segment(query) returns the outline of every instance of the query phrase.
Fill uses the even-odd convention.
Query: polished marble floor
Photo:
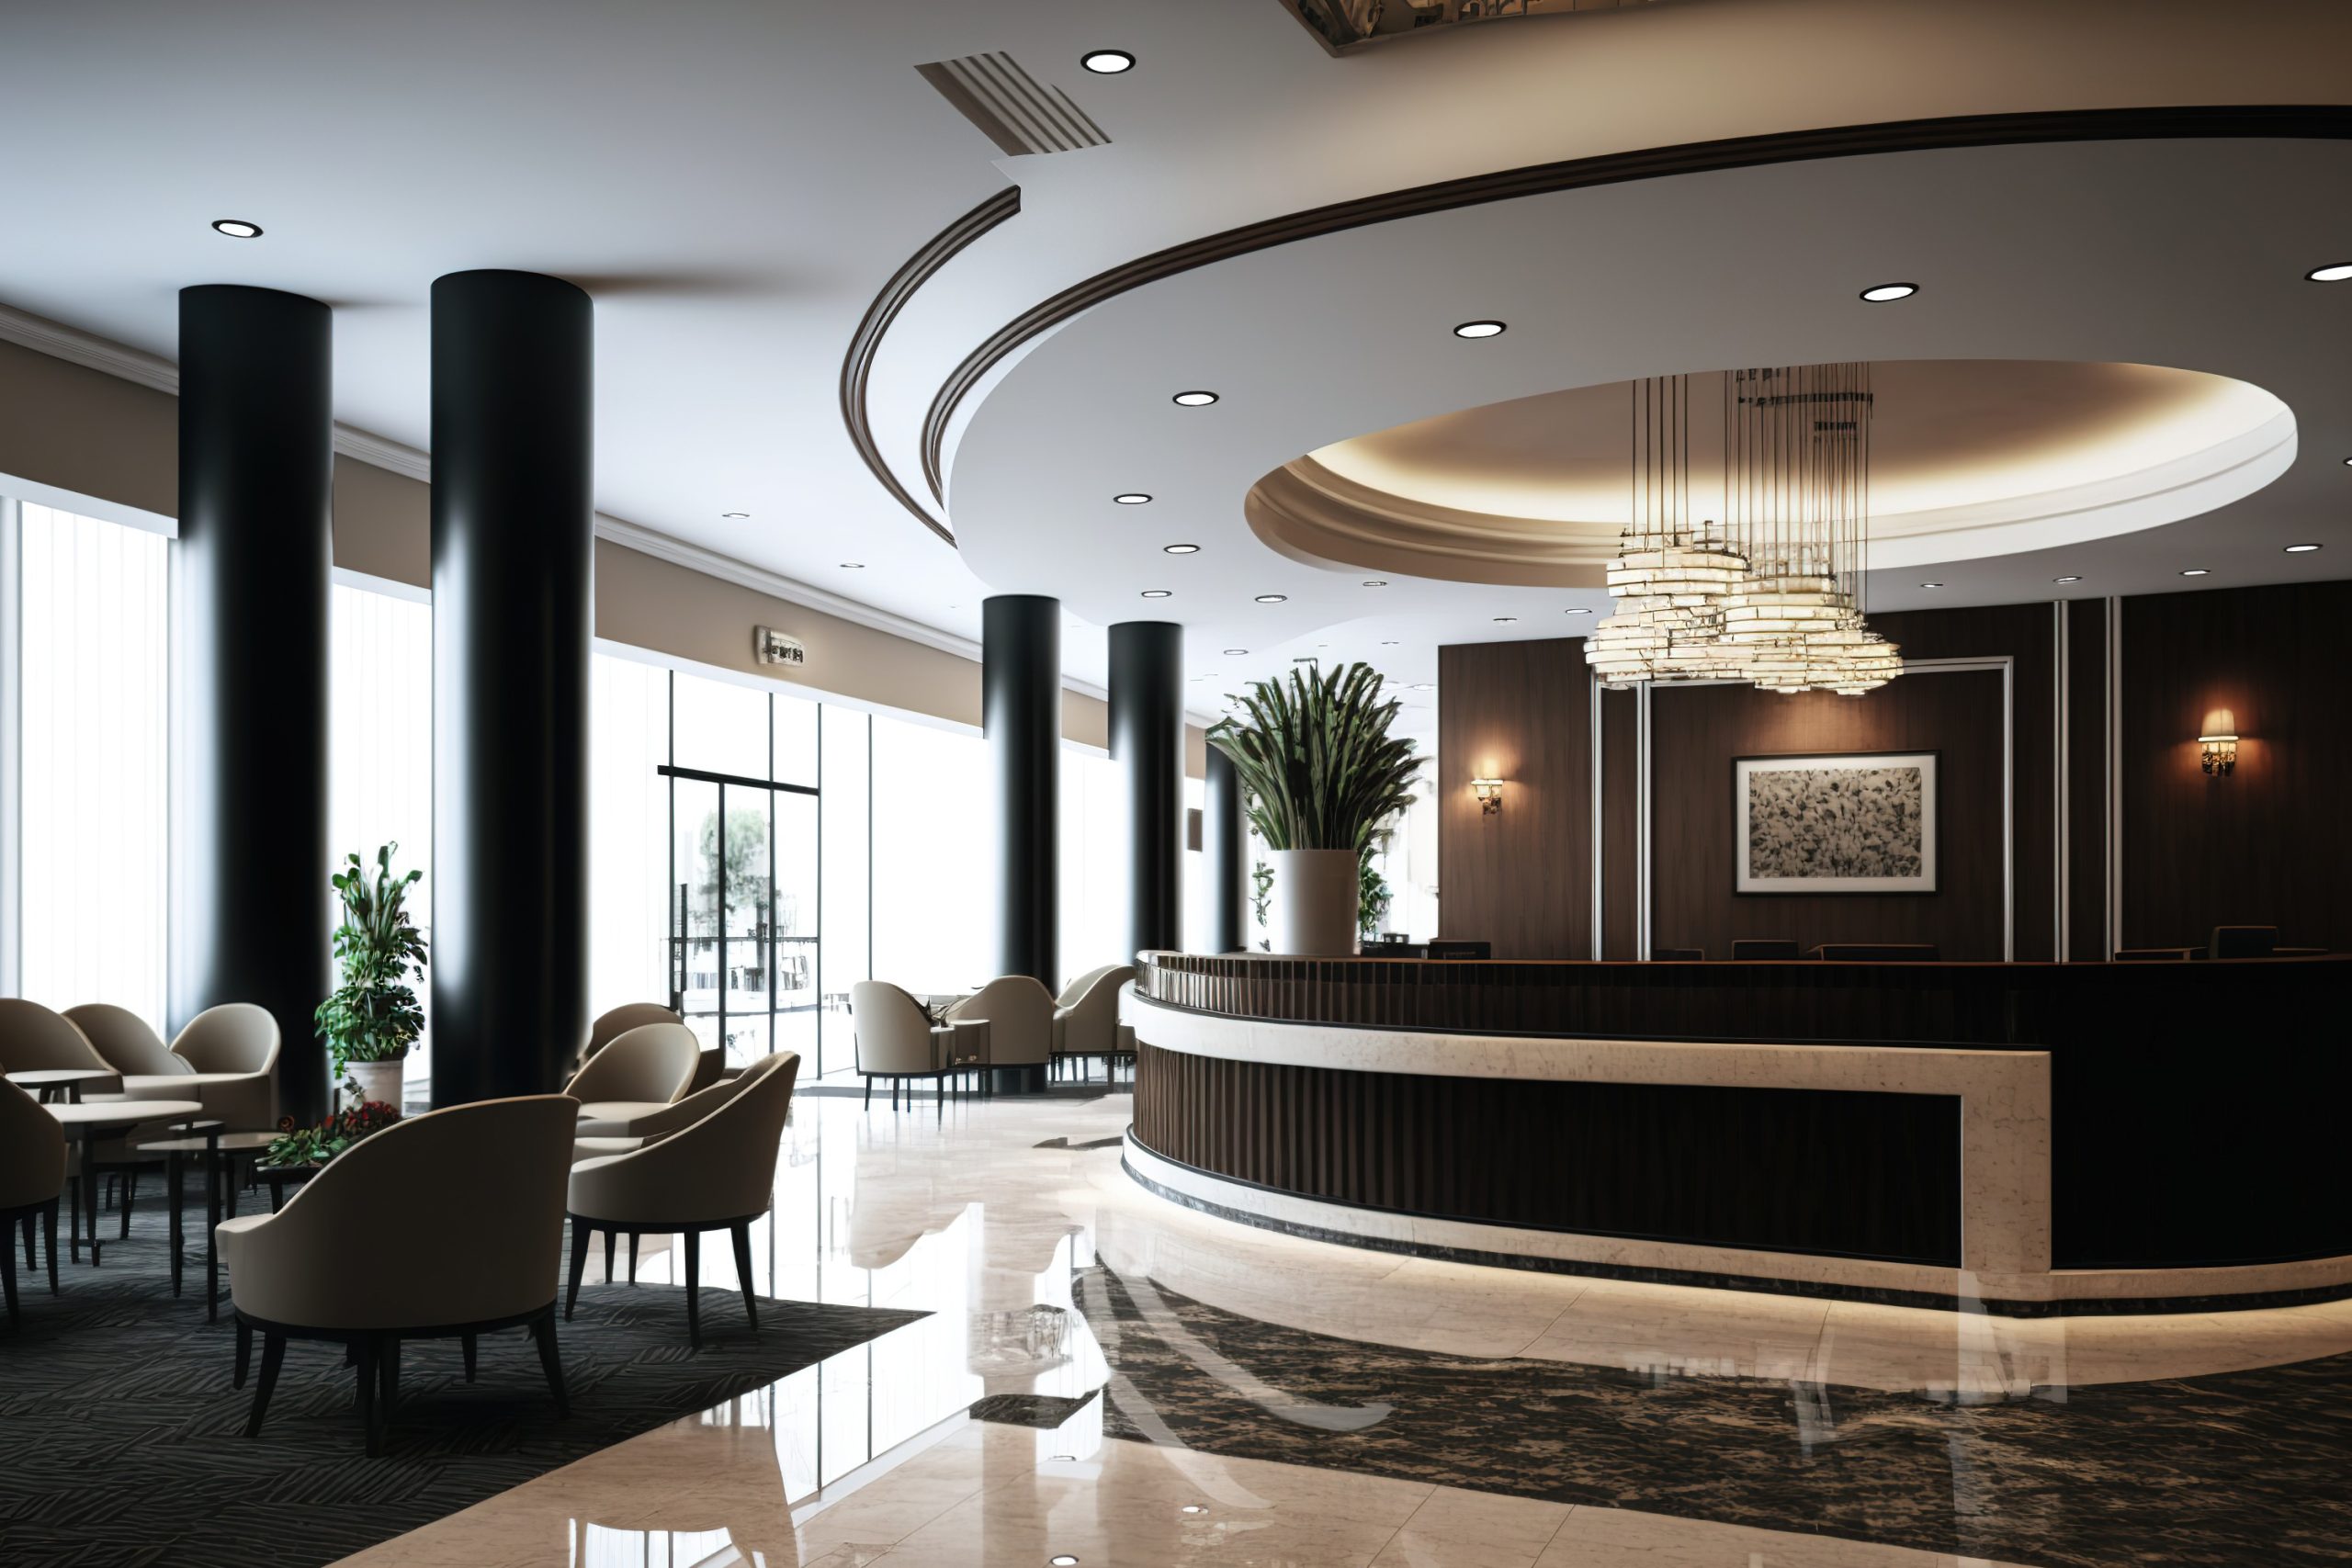
[[[1410,1259],[1273,1235],[1182,1210],[1136,1189],[1118,1166],[1127,1095],[994,1100],[899,1112],[820,1094],[799,1099],[753,1268],[770,1294],[925,1310],[930,1315],[772,1385],[604,1451],[347,1561],[371,1568],[430,1565],[808,1564],[1148,1564],[1778,1568],[1995,1562],[1871,1520],[2040,1517],[2064,1551],[2010,1562],[2291,1562],[2352,1560],[2332,1497],[2303,1497],[2301,1476],[2351,1473],[2352,1360],[2352,1303],[2174,1318],[2004,1319],[1532,1274]],[[2166,1534],[2166,1508],[2216,1478],[2162,1471],[2202,1419],[2226,1452],[2272,1451],[2261,1507],[2217,1516],[2252,1540]],[[2046,1447],[2081,1451],[2080,1470],[2030,1476],[1995,1462],[2021,1414]],[[1763,1463],[1791,1505],[1761,1527],[1716,1482]],[[2174,1450],[2139,1454],[2140,1421],[2160,1418]],[[1905,1435],[1900,1468],[1876,1462],[1883,1430]],[[669,1281],[671,1256],[650,1247],[639,1278]],[[1894,1495],[1916,1508],[1846,1507],[1854,1497]],[[726,1260],[705,1258],[711,1289],[733,1286]],[[1480,1376],[1508,1380],[1506,1400],[1481,1392]]]

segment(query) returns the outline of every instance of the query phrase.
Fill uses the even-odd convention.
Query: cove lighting
[[[1162,590],[1148,590],[1141,592],[1140,596],[1147,599],[1162,599],[1171,596],[1171,591]]]
[[[2326,265],[2313,269],[2305,275],[2307,280],[2327,282],[2352,280],[2352,263],[2338,263]]]
[[[1892,282],[1869,288],[1860,291],[1860,298],[1866,302],[1891,302],[1906,299],[1918,292],[1918,285],[1907,282]]]
[[[1200,547],[1195,544],[1177,543],[1163,547],[1163,553],[1181,556],[1198,553]]]
[[[1238,657],[1246,656],[1249,652],[1248,649],[1233,648],[1223,649],[1223,655],[1229,657]]]
[[[1485,339],[1501,335],[1507,330],[1505,322],[1498,321],[1474,321],[1462,323],[1453,329],[1454,335],[1465,339]]]
[[[1286,602],[1287,595],[1277,593],[1269,593],[1255,596],[1255,602],[1263,604],[1273,604]]]
[[[2296,554],[2315,552],[2323,547],[2319,543],[2300,543],[2284,547],[2284,553]]]
[[[1171,400],[1180,406],[1188,407],[1203,407],[1216,403],[1218,400],[1218,394],[1213,391],[1196,389],[1180,392],[1174,395]]]
[[[2070,584],[2083,581],[2079,575],[2063,575],[2052,579],[2053,582],[2061,584]]]
[[[1113,498],[1115,503],[1123,505],[1137,505],[1148,503],[1153,498],[1150,494],[1140,492],[1126,492],[1116,495]]]
[[[2209,569],[2184,569],[2178,574],[2184,577],[2199,577],[2210,574]]]
[[[261,226],[248,220],[233,219],[214,220],[210,226],[214,231],[227,237],[242,239],[260,238],[264,231]]]
[[[1132,54],[1121,50],[1106,49],[1087,51],[1081,58],[1081,65],[1091,73],[1101,74],[1122,74],[1135,66],[1136,59]]]

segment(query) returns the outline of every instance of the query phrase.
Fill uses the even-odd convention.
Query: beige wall
[[[595,630],[599,637],[668,656],[810,688],[848,699],[978,727],[980,716],[980,666],[971,659],[800,605],[600,539],[595,546]],[[0,474],[169,518],[176,510],[176,398],[167,392],[0,340]],[[430,584],[430,490],[421,480],[340,455],[334,461],[334,563],[346,570],[421,587]],[[1107,706],[1097,698],[1064,692],[1063,735],[1080,744],[1107,748]],[[806,644],[809,663],[797,672],[754,662],[752,633],[758,625],[780,628]],[[1205,771],[1202,731],[1187,726],[1187,769],[1195,777]]]

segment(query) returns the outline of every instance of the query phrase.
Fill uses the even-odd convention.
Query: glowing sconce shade
[[[1505,781],[1498,777],[1478,777],[1472,780],[1471,784],[1475,796],[1480,801],[1483,815],[1498,815],[1502,800],[1502,787]]]
[[[2204,731],[2198,738],[2203,772],[2208,774],[2227,775],[2234,770],[2238,743],[2233,715],[2231,710],[2224,709],[2208,713],[2203,728]]]

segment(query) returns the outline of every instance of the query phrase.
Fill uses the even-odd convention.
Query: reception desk
[[[1245,1222],[1387,1250],[1527,1268],[2019,1314],[2192,1310],[2352,1295],[2352,1224],[2339,1147],[2352,1073],[2341,1017],[2352,959],[2117,965],[1495,963],[1145,954],[1133,1013],[1139,1052],[1127,1169],[1161,1197]]]

